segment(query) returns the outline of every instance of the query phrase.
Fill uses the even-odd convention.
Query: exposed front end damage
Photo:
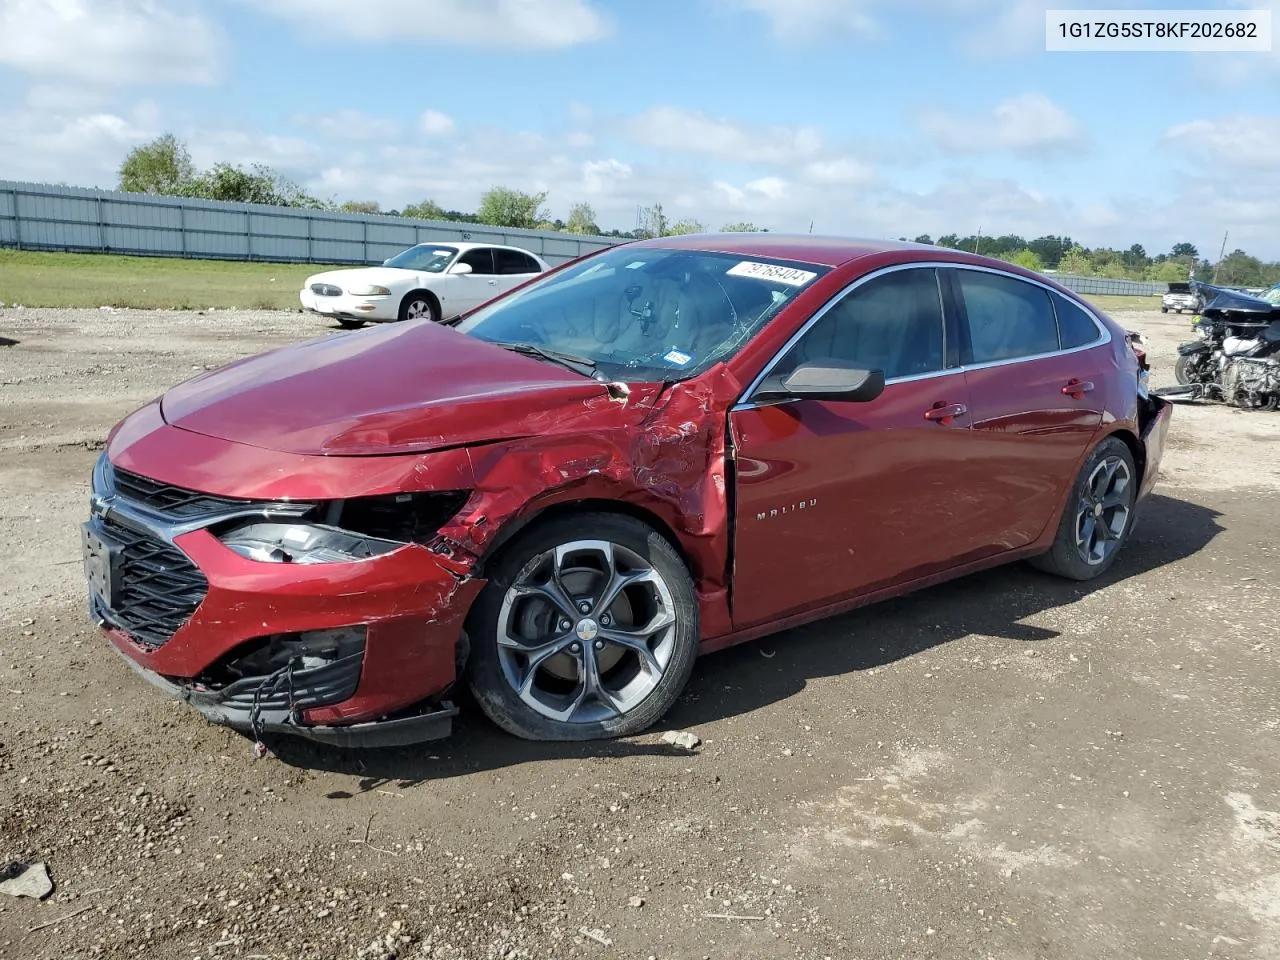
[[[151,682],[215,722],[253,735],[288,734],[337,745],[394,745],[447,736],[456,710],[449,697],[466,658],[465,618],[484,584],[484,563],[515,533],[547,511],[600,500],[642,513],[675,542],[696,576],[704,638],[729,632],[725,411],[740,389],[724,366],[686,383],[634,385],[626,392],[601,382],[591,394],[524,420],[515,439],[433,449],[415,436],[409,450],[390,442],[386,454],[337,456],[274,451],[166,424],[157,403],[138,412],[115,430],[95,473],[90,519],[82,532],[92,614],[118,651]]]

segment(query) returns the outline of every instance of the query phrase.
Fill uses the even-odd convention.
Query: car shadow
[[[1114,568],[1097,580],[1079,584],[1041,573],[1024,564],[1011,564],[702,657],[682,698],[651,733],[698,726],[781,702],[803,691],[811,680],[887,665],[957,639],[977,635],[1006,639],[1013,645],[1053,642],[1059,633],[1022,622],[1045,611],[1076,602],[1090,593],[1193,555],[1205,547],[1222,529],[1214,509],[1158,494],[1146,503],[1133,539]],[[449,739],[403,748],[344,750],[288,738],[277,738],[269,744],[285,764],[359,777],[354,791],[341,790],[327,795],[335,801],[388,786],[401,790],[439,779],[553,759],[688,755],[680,748],[632,739],[578,743],[537,743],[520,740],[495,729],[466,698]]]
[[[0,336],[0,347],[9,347],[18,345],[20,341],[8,337]]]

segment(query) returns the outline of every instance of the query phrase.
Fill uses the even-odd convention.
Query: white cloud
[[[1068,234],[1089,245],[1128,246],[1136,241],[1158,251],[1184,239],[1214,250],[1226,228],[1232,243],[1266,258],[1280,258],[1280,168],[1280,119],[1240,117],[1194,121],[1171,128],[1164,141],[1166,153],[1185,152],[1186,173],[1173,189],[1154,195],[1074,197],[1048,177],[994,179],[966,171],[948,172],[926,189],[905,190],[900,162],[912,148],[905,144],[877,157],[878,168],[852,155],[817,147],[817,154],[770,164],[739,163],[738,148],[757,139],[713,138],[713,151],[651,155],[549,132],[471,128],[461,121],[449,137],[425,138],[417,125],[401,125],[395,137],[334,143],[322,126],[303,127],[301,132],[208,128],[198,116],[185,123],[145,102],[120,104],[109,101],[79,110],[0,106],[0,177],[111,186],[126,151],[168,128],[187,141],[197,165],[264,162],[324,198],[377,200],[387,210],[429,198],[450,209],[474,210],[484,190],[499,184],[530,191],[546,191],[552,215],[564,217],[575,202],[590,201],[605,228],[634,226],[637,207],[660,202],[671,220],[690,218],[713,227],[744,219],[778,231],[806,231],[813,220],[815,232],[895,237],[954,232]],[[379,129],[380,117],[360,115],[370,129]],[[344,127],[355,126],[356,116],[346,116]],[[782,154],[795,155],[794,141]],[[996,123],[994,111],[981,122]]]
[[[305,176],[327,158],[331,157],[333,152],[328,146],[301,137],[262,133],[245,129],[210,130],[201,127],[185,138],[196,167],[205,168],[221,161],[243,166],[263,164],[292,177]]]
[[[0,112],[0,178],[75,185],[115,185],[119,165],[129,150],[159,133],[154,124],[154,108],[149,104],[139,104],[135,108],[119,112],[99,111],[79,114],[24,108]]]
[[[841,157],[834,159],[809,162],[804,169],[805,177],[813,183],[835,185],[854,185],[872,183],[876,178],[876,172],[873,166],[856,158],[850,157]]]
[[[367,141],[384,141],[398,137],[401,131],[401,125],[391,120],[370,116],[360,111],[352,109],[341,109],[328,114],[298,117],[295,122],[305,126],[312,126],[323,132],[327,136],[339,140],[356,142]]]
[[[921,129],[938,147],[946,151],[964,153],[980,153],[1008,151],[1028,157],[1081,148],[1088,140],[1081,123],[1042,94],[1028,93],[1002,101],[989,113],[979,116],[966,116],[942,109],[929,110],[920,118]]]
[[[316,38],[343,41],[356,38],[406,43],[435,42],[504,49],[548,50],[566,48],[603,39],[612,32],[611,22],[588,0],[433,0],[428,4],[418,0],[305,0],[257,0],[255,8],[295,22]]]
[[[0,0],[0,63],[38,76],[94,84],[118,85],[211,84],[218,78],[219,32],[182,0]]]
[[[601,161],[586,161],[581,165],[582,177],[581,181],[584,192],[592,196],[606,195],[617,188],[619,184],[631,178],[633,171],[631,166],[614,158]]]
[[[432,109],[428,109],[421,114],[420,121],[421,129],[430,136],[442,136],[454,132],[456,126],[454,121],[448,114]]]
[[[701,154],[730,162],[776,164],[793,162],[815,156],[823,147],[821,135],[812,127],[786,127],[754,128],[720,118],[713,118],[695,110],[675,106],[661,105],[649,109],[624,123],[624,132],[638,143],[662,151]]]
[[[730,5],[758,14],[766,18],[775,37],[784,41],[809,41],[821,38],[852,36],[862,38],[872,38],[881,35],[881,28],[869,11],[876,5],[875,0],[727,0]]]
[[[1176,125],[1164,133],[1164,140],[1194,158],[1228,169],[1270,170],[1280,174],[1280,117],[1235,115],[1211,120],[1201,119]]]
[[[874,40],[890,36],[907,37],[918,28],[919,18],[946,19],[960,26],[956,33],[960,49],[982,58],[1016,56],[1045,50],[1045,12],[1049,9],[1069,9],[1099,5],[1095,0],[714,0],[724,9],[750,12],[766,18],[774,38],[788,43],[857,40]],[[1252,0],[1235,0],[1243,5]]]

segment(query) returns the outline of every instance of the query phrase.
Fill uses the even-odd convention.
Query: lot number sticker
[[[795,268],[759,262],[744,261],[735,265],[726,272],[730,275],[775,282],[793,286],[802,286],[815,278],[817,273]]]

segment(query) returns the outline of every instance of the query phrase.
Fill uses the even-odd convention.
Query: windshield
[[[458,248],[429,244],[421,244],[408,249],[384,262],[384,266],[433,273],[442,273],[456,254]]]
[[[1280,306],[1280,284],[1275,285],[1261,295],[1262,299],[1266,300],[1270,304]]]
[[[496,343],[530,345],[588,360],[607,378],[633,382],[682,379],[696,375],[737,352],[787,303],[830,268],[820,266],[700,251],[625,245],[601,252],[471,314],[456,328],[461,332]]]

